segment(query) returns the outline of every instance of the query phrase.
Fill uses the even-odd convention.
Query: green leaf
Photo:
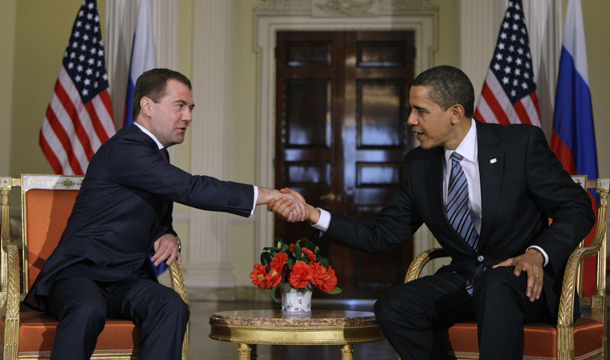
[[[261,252],[261,263],[262,265],[266,265],[270,264],[273,259],[273,255],[271,253],[267,252],[263,252],[262,254]]]
[[[325,293],[333,295],[341,293],[344,290],[341,287],[337,285],[333,290],[329,292],[325,292]]]
[[[303,255],[302,254],[301,248],[297,242],[293,248],[293,250],[295,257],[297,260],[301,260]]]
[[[308,239],[304,237],[305,238],[301,238],[306,242],[307,249],[308,248],[313,251],[315,251],[317,247]]]
[[[311,282],[309,282],[307,286],[306,286],[304,290],[307,291],[312,291],[316,288],[314,284]]]
[[[277,300],[276,295],[276,289],[282,284],[279,284],[277,285],[271,289],[271,297],[274,303],[279,303],[281,302]]]
[[[317,259],[319,263],[323,266],[328,270],[329,266],[329,260],[325,258],[321,257],[318,257]]]

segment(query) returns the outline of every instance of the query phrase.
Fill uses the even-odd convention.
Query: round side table
[[[227,311],[214,313],[210,318],[211,331],[210,338],[217,340],[239,343],[238,352],[238,360],[245,360],[256,359],[256,344],[285,345],[343,345],[341,360],[353,360],[353,344],[382,341],[385,339],[376,322],[374,314],[370,312],[325,310],[313,311],[309,314],[297,315],[283,315],[280,310],[241,310],[239,311]]]

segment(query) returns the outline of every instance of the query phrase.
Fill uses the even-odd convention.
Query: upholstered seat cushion
[[[557,328],[548,324],[536,323],[525,326],[525,340],[524,359],[557,359]],[[460,323],[453,326],[438,333],[447,348],[457,356],[462,356],[466,357],[478,354],[477,328],[476,323],[472,322]],[[602,352],[603,330],[603,324],[597,320],[581,317],[575,323],[574,341],[575,345],[574,354],[575,359]]]
[[[58,322],[55,319],[40,312],[22,312],[19,336],[19,356],[30,355],[41,355],[50,354],[55,336]],[[107,320],[104,329],[98,338],[95,354],[137,354],[137,349],[139,349],[139,327],[130,321],[120,320]],[[5,319],[0,317],[0,338],[4,339],[5,325]]]

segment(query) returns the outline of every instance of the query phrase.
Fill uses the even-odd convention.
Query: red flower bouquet
[[[275,300],[275,291],[278,286],[284,283],[289,283],[292,288],[304,291],[311,291],[317,288],[329,294],[339,294],[343,289],[337,285],[337,278],[334,271],[327,260],[319,255],[319,248],[306,238],[302,238],[294,244],[285,244],[279,238],[276,247],[265,247],[261,255],[261,263],[255,265],[250,275],[253,284],[262,289],[271,289],[271,296]]]

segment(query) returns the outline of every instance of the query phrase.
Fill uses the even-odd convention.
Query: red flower
[[[279,272],[281,272],[286,264],[287,258],[288,260],[288,255],[284,252],[283,251],[279,251],[274,255],[273,259],[270,264],[271,268],[271,269],[275,269]]]
[[[267,275],[265,280],[266,282],[267,288],[272,288],[276,286],[281,282],[282,278],[282,273],[272,268]]]
[[[333,269],[329,266],[328,271],[324,266],[319,263],[314,263],[312,267],[312,278],[311,280],[317,288],[321,289],[322,291],[329,292],[333,290],[337,284],[337,278]]]
[[[312,251],[306,248],[301,248],[302,252],[306,254],[308,258],[311,262],[315,262],[316,258],[316,257]]]
[[[258,286],[261,289],[266,289],[268,288],[267,284],[266,279],[267,274],[266,267],[261,264],[254,264],[254,269],[250,274],[251,279],[253,284]]]
[[[308,285],[311,280],[312,274],[312,270],[311,266],[307,264],[303,261],[299,261],[290,267],[291,272],[289,278],[289,284],[298,289],[300,288],[304,288]]]

